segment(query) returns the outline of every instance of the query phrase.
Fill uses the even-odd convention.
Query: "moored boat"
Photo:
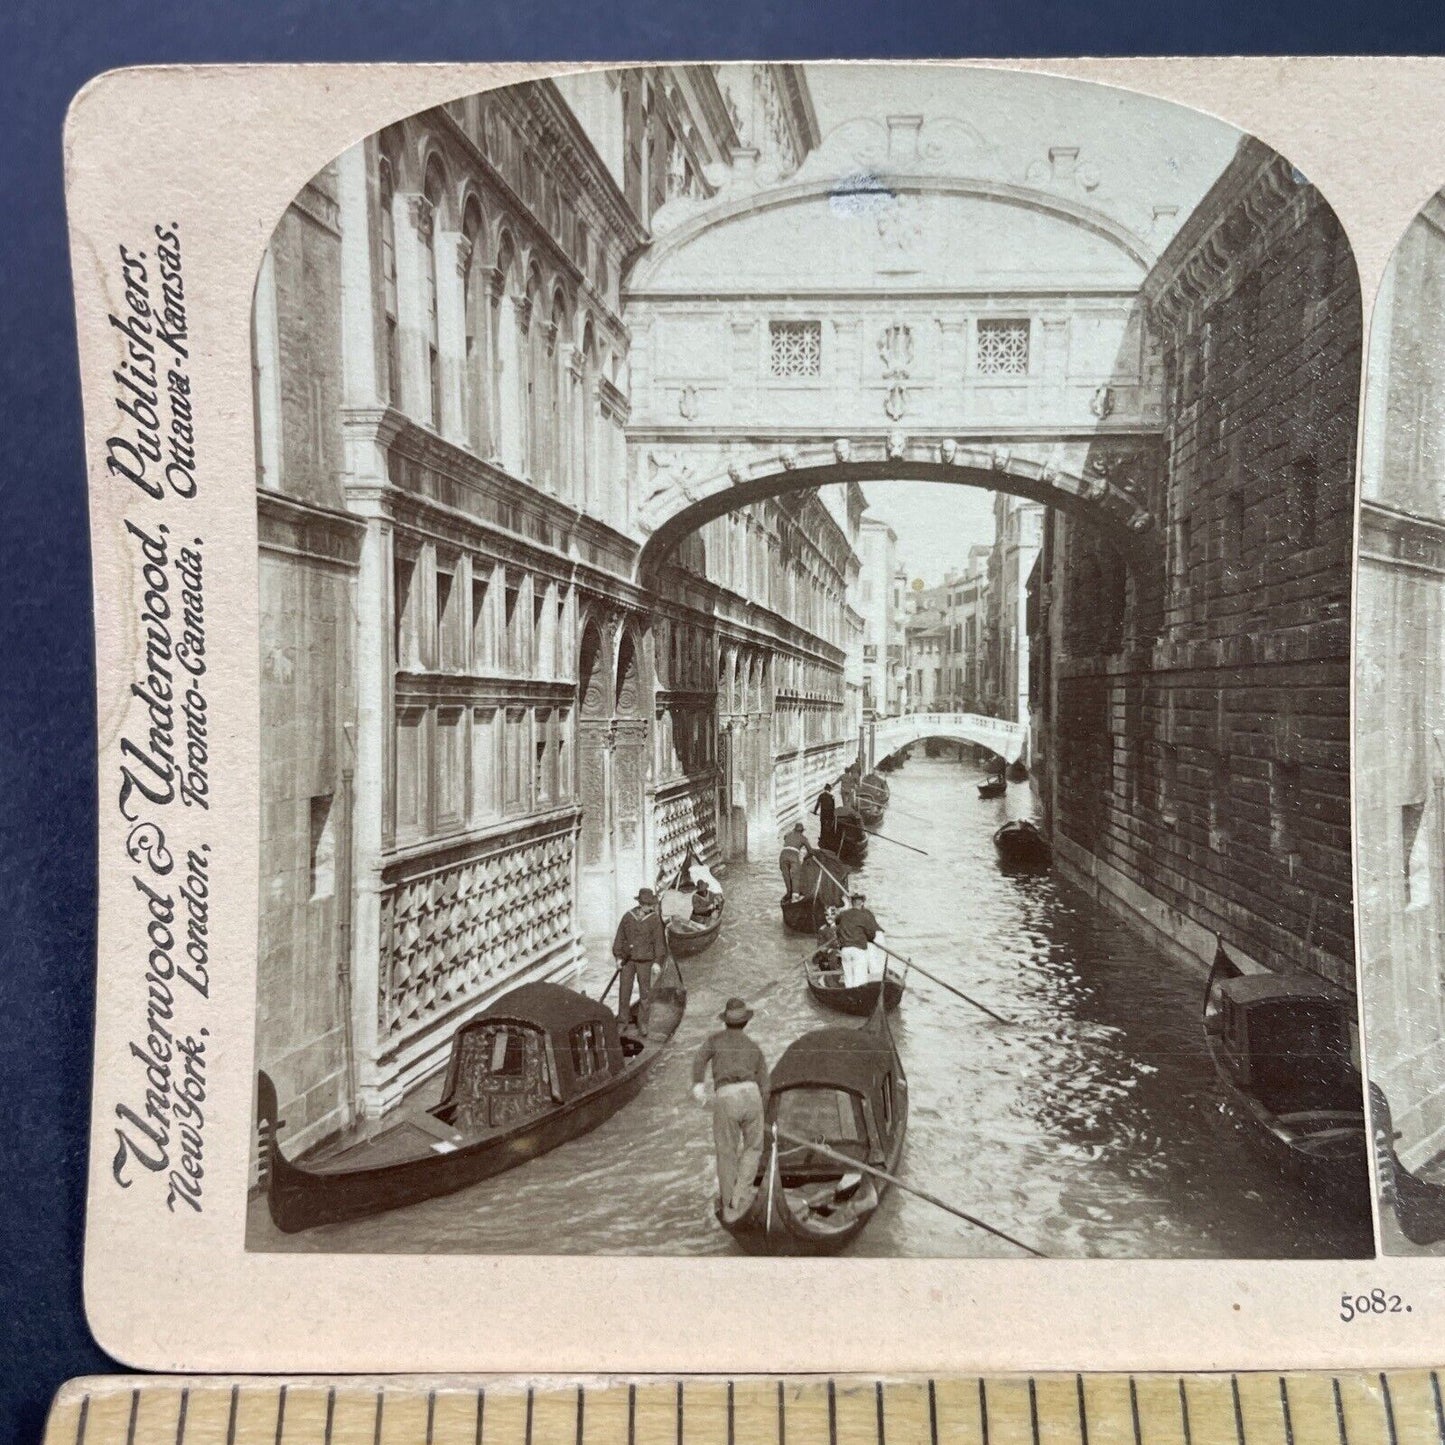
[[[592,1130],[635,1097],[677,1028],[686,1008],[686,991],[675,965],[668,963],[653,988],[647,1039],[620,1034],[616,1017],[605,1005],[575,990],[550,982],[527,983],[507,993],[456,1032],[446,1072],[428,1082],[378,1131],[304,1163],[288,1159],[280,1140],[277,1094],[272,1079],[263,1071],[258,1078],[258,1119],[262,1172],[271,1218],[286,1233],[382,1212],[460,1190],[511,1168]]]
[[[908,1114],[907,1081],[882,1007],[877,1007],[863,1027],[830,1026],[808,1032],[787,1048],[773,1070],[765,1113],[765,1146],[751,1199],[735,1218],[718,1209],[718,1220],[750,1254],[827,1254],[839,1251],[860,1234],[879,1207],[889,1183],[857,1165],[893,1175],[902,1154]]]
[[[981,781],[977,785],[978,796],[982,799],[992,799],[1000,797],[1005,794],[1007,787],[1006,781],[1001,773]]]
[[[784,924],[790,931],[815,935],[823,925],[827,908],[847,906],[846,888],[851,868],[834,853],[820,849],[809,849],[799,869],[799,886],[795,895],[781,901]]]
[[[1395,1147],[1399,1134],[1394,1128],[1391,1111],[1383,1090],[1372,1080],[1369,1085],[1371,1128],[1375,1152],[1376,1172],[1382,1201],[1389,1206],[1403,1235],[1413,1244],[1423,1247],[1445,1241],[1445,1185],[1421,1178],[1407,1169],[1401,1161]]]
[[[860,818],[867,829],[876,829],[883,820],[884,816],[884,806],[880,803],[874,802],[860,794],[857,806]]]
[[[1218,1075],[1237,1111],[1263,1149],[1313,1196],[1328,1196],[1368,1208],[1367,1145],[1361,1075],[1353,1060],[1352,1029],[1355,1007],[1347,997],[1313,976],[1242,972],[1220,943],[1205,991],[1203,1018],[1205,1037]]]
[[[865,1018],[873,1013],[882,992],[885,1010],[896,1010],[903,996],[904,982],[898,975],[889,971],[886,956],[882,956],[882,968],[880,976],[850,987],[845,984],[840,957],[836,950],[820,949],[804,960],[805,974],[810,994],[820,1005],[834,1011]]]
[[[1034,872],[1047,870],[1051,863],[1051,847],[1037,824],[1027,818],[1006,822],[993,834],[993,841],[998,853],[1001,866],[1009,870]]]

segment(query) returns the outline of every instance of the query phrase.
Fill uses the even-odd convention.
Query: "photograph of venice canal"
[[[1327,203],[1282,156],[1211,118],[1127,93],[1026,74],[760,63],[591,72],[452,100],[372,134],[309,181],[277,226],[260,269],[253,321],[262,656],[262,891],[250,1249],[382,1253],[701,1253],[1285,1258],[1373,1253],[1355,993],[1349,827],[1349,594],[1361,308],[1350,249]]]

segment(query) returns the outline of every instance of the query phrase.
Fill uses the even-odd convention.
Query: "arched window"
[[[484,456],[488,454],[487,422],[490,411],[490,380],[486,342],[489,312],[483,276],[483,219],[476,197],[471,197],[464,212],[462,229],[467,252],[467,262],[463,280],[463,306],[464,338],[463,379],[468,443],[476,454]]]
[[[381,157],[378,167],[378,195],[385,344],[383,388],[385,399],[393,406],[398,405],[400,372],[397,309],[398,292],[394,211],[395,193],[392,167],[387,158]]]
[[[427,165],[424,182],[424,195],[427,205],[422,219],[421,236],[424,253],[424,278],[426,290],[426,306],[429,420],[433,429],[440,430],[442,423],[442,370],[440,348],[439,298],[436,244],[436,232],[444,218],[445,185],[439,162],[433,156]]]

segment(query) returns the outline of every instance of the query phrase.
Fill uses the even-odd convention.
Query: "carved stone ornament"
[[[907,409],[907,395],[905,389],[902,385],[895,382],[890,388],[884,400],[884,410],[889,419],[896,422],[903,417]]]
[[[894,430],[889,432],[886,439],[886,455],[888,460],[894,461],[903,459],[906,453],[907,445],[906,436],[899,430]]]
[[[1010,449],[999,447],[995,447],[991,450],[990,459],[993,470],[999,472],[1007,471],[1012,454]]]
[[[958,442],[952,438],[945,438],[939,444],[940,459],[944,464],[951,465],[955,462],[958,452]]]
[[[1083,495],[1090,500],[1101,500],[1108,495],[1110,489],[1107,481],[1102,477],[1096,474],[1083,478]]]
[[[678,400],[678,407],[680,415],[686,420],[694,420],[698,414],[699,408],[699,401],[696,387],[689,384],[681,389]]]
[[[790,446],[780,449],[779,458],[784,469],[790,471],[797,467],[798,459],[796,450]]]
[[[733,485],[737,485],[741,483],[743,479],[743,471],[739,463],[735,461],[731,461],[728,465],[727,472],[729,479]]]
[[[840,463],[848,463],[851,459],[852,450],[851,441],[845,438],[839,438],[834,441],[833,448],[836,461]]]
[[[1115,394],[1113,388],[1107,385],[1101,385],[1094,392],[1090,402],[1090,411],[1097,419],[1104,420],[1114,411],[1116,403]]]
[[[1136,534],[1141,534],[1149,530],[1153,525],[1153,516],[1142,508],[1133,512],[1129,518],[1127,524],[1130,530]]]
[[[905,323],[896,320],[880,334],[877,347],[883,364],[885,379],[901,379],[907,377],[914,358],[914,343],[911,328]]]

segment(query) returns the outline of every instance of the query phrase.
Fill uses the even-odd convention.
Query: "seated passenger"
[[[722,907],[721,895],[712,893],[706,880],[698,879],[692,899],[691,916],[693,923],[705,923],[710,921]]]
[[[836,923],[839,910],[834,906],[828,906],[825,911],[825,920],[818,933],[817,944],[819,953],[836,955],[839,948],[839,941]]]

